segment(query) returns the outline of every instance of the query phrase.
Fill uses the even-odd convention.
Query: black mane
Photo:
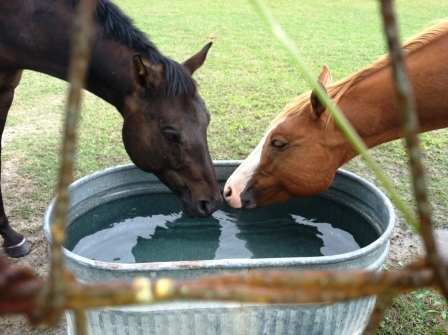
[[[125,45],[131,49],[143,55],[147,55],[151,63],[163,65],[165,70],[165,80],[166,84],[165,91],[167,95],[181,95],[193,96],[196,91],[196,84],[193,79],[180,64],[162,55],[158,49],[141,30],[134,26],[132,19],[125,15],[117,5],[108,0],[99,0],[95,14],[95,18],[99,25],[103,27],[103,35]],[[73,8],[78,4],[80,0],[69,0]]]

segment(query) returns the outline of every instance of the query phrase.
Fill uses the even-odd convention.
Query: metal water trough
[[[270,305],[230,302],[204,302],[190,301],[159,303],[142,307],[110,308],[89,311],[88,316],[91,335],[125,334],[130,335],[162,334],[167,335],[196,335],[200,334],[215,335],[277,334],[281,335],[296,334],[347,335],[361,333],[374,306],[375,298],[371,297],[343,303],[332,304],[280,305]],[[187,279],[205,276],[263,270],[312,269],[359,269],[380,270],[386,259],[389,249],[389,240],[395,224],[395,216],[393,208],[387,197],[371,183],[347,171],[339,170],[331,188],[318,196],[344,205],[368,218],[380,235],[372,244],[355,251],[334,256],[281,258],[213,260],[124,264],[94,261],[75,254],[65,249],[66,265],[80,279],[87,281],[124,280],[137,277]],[[71,202],[69,210],[69,224],[77,217],[101,204],[133,195],[170,191],[153,175],[143,172],[131,164],[107,169],[82,178],[71,185]],[[218,180],[222,185],[241,162],[237,161],[215,161]],[[50,240],[50,218],[54,210],[54,199],[46,210],[43,221],[45,237]],[[74,334],[74,321],[71,314],[67,312],[68,334]]]

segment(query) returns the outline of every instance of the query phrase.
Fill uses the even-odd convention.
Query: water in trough
[[[210,217],[203,219],[192,219],[182,213],[178,202],[172,193],[152,193],[133,196],[106,203],[87,212],[71,223],[68,229],[67,249],[83,257],[106,262],[132,263],[207,260],[220,259],[301,257],[336,255],[350,252],[366,246],[378,238],[379,234],[372,225],[360,214],[345,206],[322,198],[297,199],[253,210],[237,210],[224,205]]]

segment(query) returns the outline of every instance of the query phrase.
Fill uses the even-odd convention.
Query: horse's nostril
[[[218,198],[215,198],[199,200],[198,200],[196,204],[197,206],[197,210],[199,217],[206,217],[210,215],[215,211],[222,205],[223,201],[223,200],[220,194]]]
[[[228,198],[232,196],[232,188],[229,186],[227,186],[224,191],[223,194],[225,198]]]
[[[198,212],[200,215],[200,216],[205,217],[209,215],[213,212],[212,204],[207,200],[200,200],[197,202],[197,206]]]

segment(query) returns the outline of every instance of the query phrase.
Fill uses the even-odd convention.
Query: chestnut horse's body
[[[234,207],[252,208],[286,200],[298,196],[310,196],[324,191],[331,185],[337,169],[357,155],[355,151],[313,92],[308,92],[294,99],[275,120],[259,144],[228,180],[224,189],[224,197],[229,204]],[[385,56],[369,67],[334,84],[330,84],[331,74],[325,66],[319,78],[330,96],[351,123],[369,148],[403,137],[403,133],[389,58]],[[444,21],[410,40],[403,46],[407,56],[406,64],[410,75],[415,97],[421,132],[448,127],[448,21]]]
[[[122,134],[125,148],[131,159],[142,170],[154,173],[180,198],[183,210],[190,216],[203,217],[210,215],[221,205],[222,199],[207,144],[206,131],[210,118],[209,112],[198,93],[196,84],[190,75],[204,63],[211,42],[182,65],[162,55],[152,42],[113,4],[106,0],[99,0],[95,15],[94,40],[90,65],[87,77],[86,89],[116,107],[124,119]],[[71,38],[78,0],[26,0],[20,1],[0,0],[0,137],[3,132],[8,112],[14,96],[14,91],[20,80],[23,68],[41,72],[65,80],[67,76]],[[29,244],[22,235],[13,230],[8,223],[0,194],[0,233],[4,239],[3,247],[10,256],[22,256],[28,252]]]

